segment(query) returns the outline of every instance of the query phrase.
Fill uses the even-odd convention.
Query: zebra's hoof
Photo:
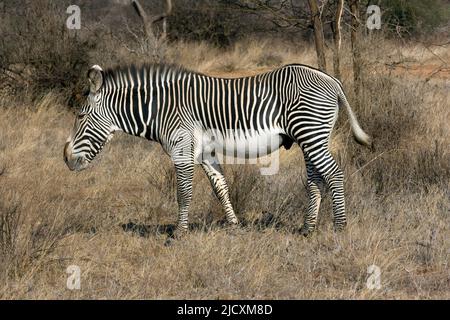
[[[166,241],[164,242],[164,246],[167,247],[173,246],[175,243],[176,241],[177,240],[172,237],[167,237]]]
[[[239,229],[240,227],[240,225],[238,221],[234,221],[232,222],[228,222],[228,228],[231,229]]]
[[[164,243],[164,246],[169,247],[175,245],[182,237],[178,235],[179,236],[173,235],[172,235],[167,237]]]
[[[238,235],[243,233],[243,229],[239,223],[229,223],[229,225],[225,228],[226,232],[232,235]]]
[[[303,225],[300,230],[300,234],[304,236],[305,237],[309,237],[313,234],[314,228],[313,228]]]
[[[164,244],[166,246],[171,246],[176,243],[176,241],[180,240],[180,239],[184,238],[188,231],[184,229],[176,229],[173,233],[169,234]]]
[[[339,223],[335,223],[334,226],[334,231],[337,232],[341,232],[345,230],[346,228],[347,223],[345,222],[341,222]]]

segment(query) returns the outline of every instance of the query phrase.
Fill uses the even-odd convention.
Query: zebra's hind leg
[[[338,231],[344,229],[346,225],[345,205],[343,179],[343,174],[325,144],[323,146],[313,151],[305,151],[311,163],[322,177],[328,186],[332,194],[333,212],[333,217],[335,229]]]
[[[305,158],[307,173],[307,184],[309,200],[308,210],[305,216],[305,220],[300,232],[302,235],[307,236],[311,234],[315,230],[321,199],[321,187],[323,184],[322,176],[318,173],[314,166],[305,154]]]
[[[345,211],[344,186],[343,181],[344,183],[344,177],[342,172],[340,168],[336,168],[338,169],[327,179],[327,184],[329,185],[332,192],[333,208],[333,215],[334,227],[336,231],[342,231],[347,226],[347,221]]]
[[[204,159],[201,164],[210,182],[216,196],[221,203],[226,215],[226,218],[229,224],[234,225],[238,225],[238,219],[236,216],[229,198],[229,190],[226,181],[219,163],[213,159]]]

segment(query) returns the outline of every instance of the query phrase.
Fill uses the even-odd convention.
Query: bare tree
[[[141,19],[143,24],[143,28],[145,33],[146,38],[142,46],[146,51],[151,53],[153,57],[157,60],[161,59],[162,52],[165,47],[167,38],[167,18],[172,12],[172,8],[173,8],[171,0],[166,0],[166,9],[164,13],[156,15],[150,15],[146,13],[146,12],[138,0],[132,0],[131,4]],[[162,20],[162,31],[160,35],[157,35],[154,25]]]
[[[308,0],[311,12],[311,16],[314,29],[314,35],[316,51],[318,61],[318,65],[319,69],[326,72],[327,68],[326,66],[325,49],[325,44],[321,14],[319,9],[318,0]]]
[[[359,8],[360,0],[349,0],[351,16],[351,40],[353,64],[353,69],[354,89],[358,104],[359,104],[362,86],[362,67],[363,61],[362,61],[360,32],[361,24],[360,19]]]
[[[324,71],[327,71],[325,51],[325,41],[323,29],[322,14],[323,9],[328,1],[308,0],[308,4],[310,9],[310,15],[304,14],[308,12],[303,2],[290,0],[280,0],[276,1],[270,0],[236,0],[231,3],[244,12],[251,12],[267,19],[276,26],[277,30],[284,29],[307,29],[312,27],[314,30],[314,35],[315,45],[318,62],[318,68]],[[340,32],[338,35],[339,39],[338,43],[340,44]],[[340,23],[341,13],[339,16],[339,25]],[[342,9],[339,11],[342,13]]]
[[[335,15],[334,22],[334,27],[333,31],[334,41],[333,63],[334,71],[334,75],[339,79],[341,78],[340,67],[340,59],[341,37],[341,21],[343,10],[344,0],[337,0]]]
[[[270,0],[236,0],[232,1],[226,0],[221,0],[222,4],[228,7],[231,6],[238,9],[242,12],[255,14],[259,17],[268,21],[274,25],[277,31],[281,29],[285,30],[288,29],[294,29],[303,30],[308,28],[308,16],[305,12],[305,7],[302,2],[290,0],[280,0],[276,1]]]

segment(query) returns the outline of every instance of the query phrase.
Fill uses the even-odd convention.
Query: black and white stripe
[[[69,139],[74,155],[84,155],[84,161],[90,162],[101,149],[110,135],[117,130],[159,142],[172,158],[176,169],[178,188],[179,216],[178,227],[182,230],[187,229],[189,205],[192,197],[192,181],[195,159],[212,148],[214,152],[231,142],[236,144],[235,148],[240,149],[239,143],[252,144],[259,139],[278,139],[277,149],[282,145],[288,148],[296,141],[303,151],[306,162],[310,203],[302,231],[306,235],[315,228],[321,198],[320,187],[324,182],[328,185],[332,193],[335,228],[343,228],[346,223],[343,184],[343,175],[329,151],[328,145],[332,129],[336,120],[339,104],[343,105],[348,112],[354,135],[358,142],[369,145],[371,140],[361,129],[346,99],[340,81],[316,69],[302,65],[288,65],[260,75],[234,79],[216,78],[168,65],[149,65],[138,68],[134,66],[103,71],[98,67],[93,71],[98,73],[91,82],[98,85],[99,90],[91,92],[81,113],[86,115],[79,118],[76,123],[73,136]],[[208,177],[217,196],[224,208],[228,221],[234,224],[238,221],[229,199],[228,188],[220,166],[214,156],[199,161]],[[205,132],[214,132],[215,138],[204,142]]]

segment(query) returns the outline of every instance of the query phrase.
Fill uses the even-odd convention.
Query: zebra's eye
[[[78,114],[77,117],[78,120],[82,120],[86,115],[87,114]]]

